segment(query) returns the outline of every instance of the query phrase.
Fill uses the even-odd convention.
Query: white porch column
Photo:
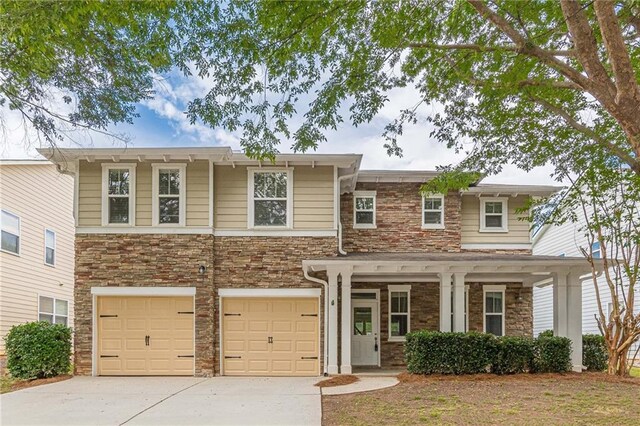
[[[555,273],[553,284],[553,331],[555,336],[567,337],[567,314],[566,310],[567,306],[567,271]]]
[[[440,332],[449,332],[452,330],[451,317],[452,308],[451,303],[451,284],[452,274],[448,272],[439,273],[440,279]]]
[[[324,332],[328,334],[327,344],[328,348],[328,360],[324,360],[327,362],[327,370],[328,374],[338,374],[338,362],[337,358],[338,351],[337,316],[338,290],[338,270],[332,269],[327,269],[328,281],[328,329]]]
[[[351,277],[352,273],[350,269],[341,271],[341,357],[340,374],[352,374],[351,357],[351,329],[352,325],[351,294]]]
[[[567,337],[571,339],[572,343],[572,364],[574,372],[582,372],[582,283],[577,273],[573,272],[567,276]]]
[[[465,326],[464,315],[465,305],[464,301],[465,295],[465,285],[464,278],[466,273],[455,272],[453,275],[454,276],[453,287],[453,331],[458,332],[465,332]]]

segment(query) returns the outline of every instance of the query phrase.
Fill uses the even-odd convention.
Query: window
[[[185,226],[186,206],[185,200],[186,186],[186,164],[177,164],[161,163],[159,164],[152,164],[153,176],[152,189],[153,193],[152,210],[153,226],[162,225]]]
[[[464,317],[465,331],[469,331],[468,317],[467,317],[469,309],[469,285],[465,285],[464,300]],[[453,313],[454,305],[454,297],[453,288],[452,286],[451,293],[451,326],[453,331],[454,317],[454,311]]]
[[[103,163],[103,196],[102,219],[103,226],[110,225],[134,225],[135,199],[135,164],[119,164]]]
[[[249,172],[249,227],[292,227],[292,221],[293,195],[292,186],[292,169],[282,169],[258,170],[250,169]]]
[[[601,257],[601,247],[600,242],[596,241],[591,245],[591,249],[592,257],[595,259],[600,259]]]
[[[48,322],[54,324],[61,324],[68,325],[68,301],[44,296],[39,296],[39,313],[38,320]]]
[[[480,206],[480,232],[508,232],[508,221],[507,214],[508,210],[507,201],[505,198],[487,198],[481,199]]]
[[[497,336],[501,336],[504,335],[505,320],[505,286],[483,286],[484,300],[484,333],[491,333]]]
[[[444,229],[444,195],[430,195],[422,198],[422,204],[423,210],[422,215],[422,229]]]
[[[55,266],[56,241],[56,235],[54,231],[45,228],[45,265]]]
[[[376,228],[376,191],[354,191],[354,228]]]
[[[1,230],[1,250],[10,253],[18,255],[20,252],[20,217],[3,210],[1,212],[0,224]]]
[[[405,341],[405,336],[410,330],[410,285],[388,285],[389,297],[389,341]]]

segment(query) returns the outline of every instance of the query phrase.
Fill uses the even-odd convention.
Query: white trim
[[[97,296],[194,296],[196,293],[196,287],[91,287],[91,294]]]
[[[66,327],[73,327],[69,324],[70,314],[69,316],[70,307],[70,303],[69,299],[56,298],[56,297],[43,294],[37,293],[37,301],[38,299],[37,308],[37,316],[36,320],[41,322],[40,315],[42,314],[47,315],[51,315],[52,319],[51,324],[55,324],[56,317],[66,317]],[[53,306],[52,307],[53,313],[41,312],[41,306],[40,299],[41,297],[52,299]],[[56,301],[62,301],[66,302],[67,306],[67,315],[58,315],[56,311]]]
[[[377,200],[377,195],[376,191],[353,191],[353,229],[376,229],[377,227],[376,223],[377,207],[376,208]],[[358,210],[356,208],[356,198],[373,198],[373,224],[361,224],[357,223],[356,218],[356,214]],[[367,212],[371,210],[359,210]]]
[[[115,227],[124,227],[135,226],[136,202],[136,163],[102,163],[102,203],[101,208],[102,226]],[[108,201],[109,197],[108,190],[108,175],[110,169],[115,169],[119,170],[124,169],[128,169],[129,173],[129,192],[128,196],[129,202],[129,222],[125,224],[113,224],[109,223],[109,205]]]
[[[445,229],[445,198],[444,194],[430,194],[428,195],[423,195],[422,198],[421,221],[421,225],[422,229]],[[434,199],[441,199],[440,220],[440,224],[426,224],[424,220],[425,218],[425,202],[427,198]],[[437,212],[437,210],[428,210],[431,212]]]
[[[76,227],[79,225],[78,210],[79,212],[79,197],[80,175],[80,163],[79,159],[76,159],[75,162],[74,188],[73,211],[74,223]]]
[[[480,217],[479,232],[488,233],[504,233],[508,232],[508,197],[481,197],[480,200]],[[485,206],[487,202],[502,202],[502,211],[501,215],[502,219],[502,228],[488,227],[485,226],[486,221],[485,216]],[[491,215],[497,215],[496,213]]]
[[[154,227],[134,227],[128,226],[126,227],[117,227],[113,228],[109,227],[80,227],[76,228],[76,234],[212,234],[213,232],[211,228],[205,227],[166,227],[162,226]]]
[[[500,243],[496,244],[492,243],[468,243],[466,244],[461,244],[461,249],[466,250],[471,250],[494,249],[503,249],[524,250],[528,250],[532,249],[532,244],[528,243]]]
[[[3,208],[4,209],[0,209],[0,214],[1,216],[2,212],[3,212],[18,219],[18,236],[17,234],[18,239],[17,252],[14,252],[0,248],[0,252],[6,253],[12,255],[20,257],[21,253],[22,239],[21,232],[21,228],[22,222],[20,216],[8,210]],[[2,221],[0,216],[0,232],[2,231],[2,226],[1,228]],[[16,235],[8,231],[4,231],[12,235]]]
[[[186,222],[186,205],[187,177],[187,163],[151,163],[152,171],[152,225],[160,227],[184,227]],[[179,191],[178,195],[179,205],[179,222],[163,224],[159,223],[159,175],[161,170],[175,170],[177,169],[179,173]]]
[[[339,215],[340,207],[340,182],[338,176],[338,167],[334,165],[333,168],[333,179],[334,186],[333,184],[334,198],[334,228],[337,229],[339,225],[340,219]]]
[[[222,237],[337,237],[337,230],[285,230],[281,229],[267,230],[262,229],[246,230],[217,230],[207,227],[166,227],[162,226],[154,227],[77,227],[75,233],[78,234],[195,234],[212,235]]]
[[[487,333],[486,328],[486,318],[487,314],[486,309],[486,292],[502,292],[502,314],[501,312],[502,319],[502,336],[506,335],[506,308],[506,285],[483,285],[483,297],[482,301],[483,309],[483,332]]]
[[[214,166],[214,162],[211,160],[209,160],[209,227],[213,228],[214,224],[214,173],[215,171]]]
[[[49,228],[44,227],[44,264],[47,266],[51,267],[55,267],[56,265],[57,254],[56,245],[57,236],[55,231]],[[51,247],[53,250],[53,263],[48,263],[47,260],[47,248],[49,248],[47,245],[47,232],[49,232],[53,234],[53,247]]]
[[[276,229],[278,228],[272,230],[264,229],[234,230],[225,230],[217,229],[213,231],[213,235],[223,237],[229,236],[232,237],[337,237],[337,230],[334,229],[330,230],[292,230]]]
[[[411,285],[387,285],[388,295],[388,337],[387,341],[392,342],[402,342],[406,341],[405,336],[391,336],[391,319],[392,315],[391,306],[391,292],[407,292],[407,334],[412,330],[410,325],[411,321]],[[395,313],[398,315],[403,315],[403,313]]]
[[[219,297],[254,297],[258,298],[269,297],[321,297],[321,289],[317,288],[270,288],[266,289],[256,288],[219,288],[218,293]]]
[[[465,283],[465,310],[464,314],[465,322],[465,332],[469,332],[469,295],[470,285]],[[455,287],[451,286],[451,323],[453,326],[453,322],[454,311],[453,313],[454,303],[453,298],[454,292],[454,288]]]
[[[293,167],[247,167],[248,176],[247,201],[247,228],[250,229],[266,230],[275,229],[293,229],[293,183]],[[276,173],[279,172],[286,172],[287,176],[287,199],[286,226],[255,226],[254,197],[254,177],[256,173]]]

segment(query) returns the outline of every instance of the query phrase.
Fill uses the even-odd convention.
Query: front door
[[[378,299],[352,299],[352,365],[375,366],[379,365],[379,328]]]

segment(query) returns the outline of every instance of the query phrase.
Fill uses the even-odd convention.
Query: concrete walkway
[[[218,377],[209,379],[180,377],[75,377],[70,380],[17,391],[0,396],[0,422],[1,426],[24,425],[239,425],[321,425],[321,399],[319,387],[313,386],[319,378],[242,378]]]
[[[322,395],[337,395],[369,391],[381,389],[393,386],[399,383],[398,379],[396,377],[382,376],[362,376],[358,375],[359,380],[354,383],[346,385],[329,387],[322,388]]]

